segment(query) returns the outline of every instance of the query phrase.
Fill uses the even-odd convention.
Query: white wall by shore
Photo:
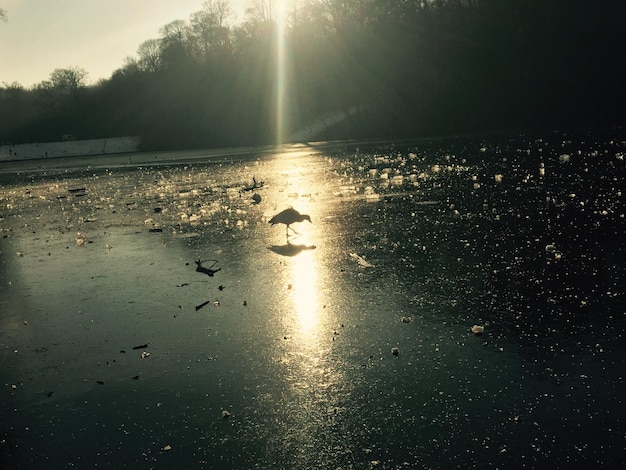
[[[0,161],[24,160],[33,159],[88,155],[98,155],[134,152],[138,151],[140,141],[140,137],[119,137],[115,138],[82,140],[59,142],[36,143],[9,145],[11,144],[0,145]]]

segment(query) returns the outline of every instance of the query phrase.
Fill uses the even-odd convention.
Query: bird
[[[311,224],[311,219],[309,215],[305,214],[302,214],[295,209],[291,207],[280,212],[269,220],[270,225],[281,224],[281,223],[286,225],[286,236],[289,237],[289,233],[290,225],[297,222],[301,222],[307,219]],[[297,232],[292,228],[290,229],[297,234]]]

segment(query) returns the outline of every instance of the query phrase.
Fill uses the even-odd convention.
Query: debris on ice
[[[350,253],[350,257],[356,261],[360,266],[365,267],[373,267],[373,265],[367,261],[362,257],[355,253]]]
[[[476,335],[480,335],[483,334],[484,330],[484,326],[480,325],[473,325],[471,328],[471,332]]]

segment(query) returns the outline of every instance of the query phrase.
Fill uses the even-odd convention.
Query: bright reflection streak
[[[276,62],[277,66],[276,75],[276,144],[282,144],[284,140],[285,124],[285,115],[287,87],[286,78],[286,40],[287,14],[287,0],[278,0],[276,3],[276,55],[277,53]]]
[[[324,216],[330,209],[324,206],[332,200],[323,196],[327,191],[326,171],[320,171],[319,157],[314,149],[297,145],[283,145],[276,154],[271,167],[271,174],[280,175],[280,181],[285,187],[275,195],[276,211],[290,205],[299,211],[311,215],[312,223],[302,222],[292,227],[301,234],[289,237],[289,244],[282,231],[277,229],[272,237],[274,250],[280,258],[280,274],[286,287],[281,308],[285,341],[280,342],[281,365],[286,387],[280,403],[281,412],[286,414],[291,425],[288,433],[282,436],[281,442],[287,442],[292,449],[310,449],[319,444],[322,436],[331,435],[335,420],[340,420],[343,407],[350,390],[341,362],[337,356],[339,334],[329,295],[334,295],[331,286],[332,276],[326,263],[327,244],[332,243],[324,228]]]
[[[309,196],[320,192],[319,182],[314,174],[309,172],[312,149],[298,145],[281,148],[286,151],[277,153],[274,160],[275,164],[273,172],[278,175],[282,175],[281,180],[285,185],[284,194],[295,194],[298,200],[291,199],[280,204],[280,208],[291,205],[303,214],[310,214],[312,223],[306,221],[296,224],[292,228],[298,231],[299,235],[290,237],[288,242],[283,237],[279,244],[275,245],[273,251],[284,256],[285,269],[285,284],[289,286],[287,297],[289,315],[284,318],[286,326],[293,331],[294,339],[291,357],[306,357],[314,362],[324,356],[326,349],[323,345],[327,337],[322,330],[328,322],[323,297],[326,290],[323,285],[326,277],[318,255],[317,242],[318,227],[321,221],[319,217],[322,201]]]
[[[318,274],[314,256],[311,252],[303,252],[293,258],[293,262],[291,266],[292,292],[294,308],[297,316],[297,320],[299,328],[304,340],[316,339],[320,322],[319,313],[318,286]]]

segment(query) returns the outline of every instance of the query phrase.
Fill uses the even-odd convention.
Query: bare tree
[[[159,30],[162,40],[166,46],[170,44],[184,44],[187,34],[187,26],[185,20],[175,20],[161,27]]]
[[[275,6],[275,0],[250,0],[250,6],[246,10],[246,15],[251,22],[256,23],[262,23],[272,21],[276,15]]]
[[[160,40],[154,39],[148,39],[140,44],[137,51],[138,57],[137,65],[141,70],[151,72],[156,72],[161,64],[161,47]]]
[[[175,69],[185,62],[191,48],[189,28],[184,20],[175,20],[159,28],[159,32],[161,36],[160,40],[161,52],[161,60],[160,69]]]
[[[141,68],[137,58],[134,57],[129,55],[124,58],[123,63],[123,68],[122,66],[121,72],[126,73],[131,73],[136,72],[141,70]],[[119,72],[120,70],[119,70],[115,72]]]
[[[341,31],[355,25],[364,20],[363,15],[363,9],[367,2],[363,0],[322,0],[321,2],[324,6],[329,19],[332,26],[335,31]]]
[[[227,21],[232,15],[232,11],[228,0],[206,0],[202,5],[205,10],[211,11],[214,15],[216,22],[219,27],[228,27]]]
[[[77,91],[78,89],[86,86],[86,80],[88,76],[88,72],[84,69],[76,66],[72,66],[67,68],[56,68],[50,75],[50,81],[53,87],[58,90],[73,93]]]
[[[210,50],[217,47],[222,47],[227,43],[229,31],[229,26],[227,22],[231,14],[230,6],[226,0],[207,0],[201,5],[203,9],[191,15],[190,20],[190,32],[192,36],[194,44],[200,55],[207,55]]]
[[[24,87],[18,82],[14,81],[10,83],[6,82],[2,82],[2,85],[5,90],[10,91],[24,91]]]
[[[33,90],[35,94],[46,106],[50,110],[55,111],[57,107],[57,102],[52,82],[48,80],[44,80],[39,83],[33,86]]]

